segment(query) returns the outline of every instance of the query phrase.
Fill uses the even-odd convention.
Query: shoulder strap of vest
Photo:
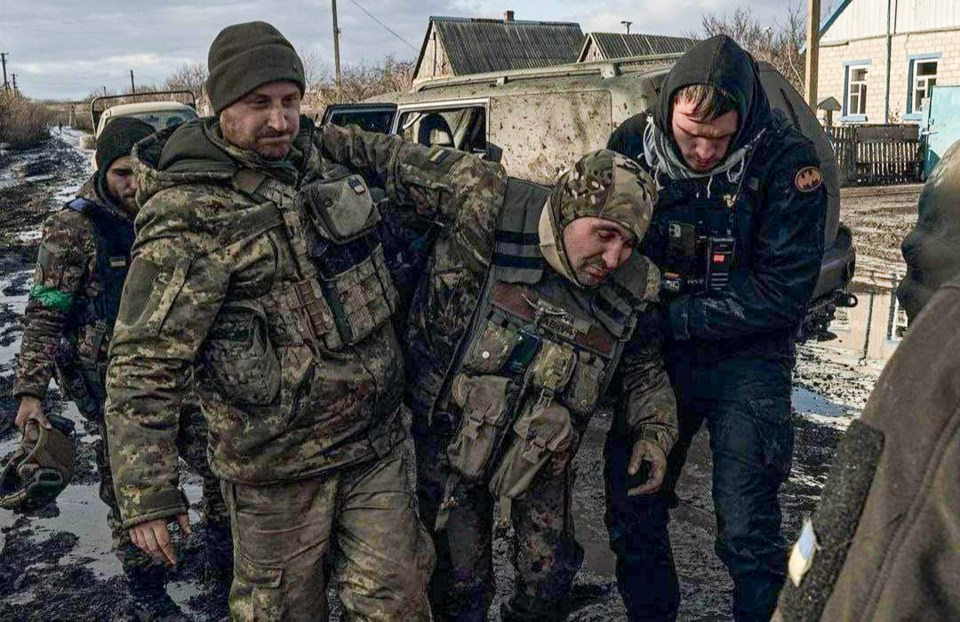
[[[498,281],[504,282],[533,284],[541,280],[545,264],[539,246],[538,226],[542,207],[549,196],[550,188],[511,177],[508,181],[505,194],[504,204],[495,238],[494,264]]]
[[[232,177],[232,184],[237,191],[250,197],[257,201],[271,204],[277,209],[286,233],[286,237],[290,244],[298,270],[302,278],[316,278],[316,270],[309,257],[302,221],[296,206],[296,190],[289,186],[275,181],[267,175],[249,168],[241,168]]]

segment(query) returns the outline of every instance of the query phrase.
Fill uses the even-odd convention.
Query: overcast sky
[[[208,0],[203,2],[180,0],[99,0],[90,3],[73,0],[3,0],[0,15],[0,51],[8,53],[7,74],[16,73],[18,86],[27,97],[76,99],[104,86],[113,91],[129,86],[129,70],[133,69],[136,82],[160,84],[168,73],[187,61],[206,61],[208,47],[217,33],[228,24],[256,20],[272,22],[301,52],[310,50],[330,68],[333,64],[330,0]],[[773,23],[801,0],[773,0],[762,4],[743,0],[422,0],[338,0],[342,64],[376,64],[387,55],[415,61],[431,15],[498,18],[508,9],[514,10],[516,19],[579,22],[584,32],[597,31],[622,32],[621,20],[633,21],[632,31],[653,34],[683,35],[697,30],[704,13],[725,13],[747,6],[764,22]]]

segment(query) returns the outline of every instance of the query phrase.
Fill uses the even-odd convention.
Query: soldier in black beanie
[[[377,234],[380,218],[369,189],[358,175],[331,177],[318,145],[319,130],[299,111],[305,88],[303,66],[292,45],[271,25],[257,22],[227,26],[210,48],[207,93],[217,115],[192,121],[139,142],[133,156],[142,207],[129,280],[110,353],[106,419],[120,509],[133,542],[170,566],[178,560],[168,523],[187,524],[188,510],[176,472],[178,449],[170,440],[174,413],[185,397],[190,370],[195,373],[202,410],[210,426],[210,464],[221,481],[233,529],[234,577],[229,599],[234,620],[326,620],[329,571],[335,568],[346,618],[413,622],[430,620],[426,589],[434,558],[432,542],[421,525],[401,443],[405,433],[400,412],[403,380],[402,356],[391,321],[397,297]]]

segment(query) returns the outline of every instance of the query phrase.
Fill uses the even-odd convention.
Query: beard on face
[[[241,149],[255,152],[262,157],[269,160],[281,160],[289,153],[294,136],[293,131],[279,132],[265,125],[252,132],[245,132],[241,123],[229,114],[222,114],[221,119],[221,131],[225,140]],[[270,143],[263,143],[267,139]],[[284,141],[269,139],[280,139]]]
[[[596,286],[602,283],[606,279],[610,272],[605,263],[601,254],[597,254],[580,260],[574,271],[580,284],[589,287]]]

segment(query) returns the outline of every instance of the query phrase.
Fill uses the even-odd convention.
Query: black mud
[[[68,491],[83,498],[78,506],[62,501],[37,512],[13,516],[0,509],[0,620],[126,620],[132,603],[125,579],[113,561],[109,536],[92,544],[81,541],[78,520],[105,521],[106,508],[97,497],[98,476],[94,464],[95,431],[91,425],[80,426],[76,478]],[[66,186],[78,186],[88,173],[88,156],[65,140],[53,139],[34,151],[0,160],[0,282],[4,283],[0,303],[0,348],[14,345],[20,334],[16,300],[21,300],[30,287],[28,272],[35,262],[39,227],[46,216],[64,199],[54,196]],[[713,550],[715,527],[710,490],[711,465],[706,433],[695,440],[678,492],[682,501],[672,514],[671,537],[682,584],[681,620],[729,620],[731,580]],[[604,494],[601,451],[608,419],[600,415],[592,425],[577,458],[578,477],[574,502],[577,532],[587,556],[574,591],[574,621],[625,620],[625,616],[614,578],[614,565],[603,520]],[[799,417],[793,476],[782,492],[786,540],[793,539],[804,514],[812,512],[843,426],[827,426]],[[860,407],[872,384],[872,377],[859,382],[859,371],[842,365],[825,365],[823,352],[802,350],[798,383],[829,400]],[[216,606],[203,579],[200,549],[202,530],[198,524],[195,534],[181,542],[182,561],[167,588],[192,620],[213,619]],[[15,445],[15,432],[11,425],[17,405],[10,395],[13,365],[11,346],[0,362],[0,447],[7,452]],[[510,541],[502,537],[496,540],[497,605],[508,596],[512,578]],[[53,390],[44,404],[49,412],[68,412]],[[9,185],[8,179],[32,175],[32,181]],[[340,608],[331,602],[335,619]],[[491,618],[499,619],[495,605]]]

